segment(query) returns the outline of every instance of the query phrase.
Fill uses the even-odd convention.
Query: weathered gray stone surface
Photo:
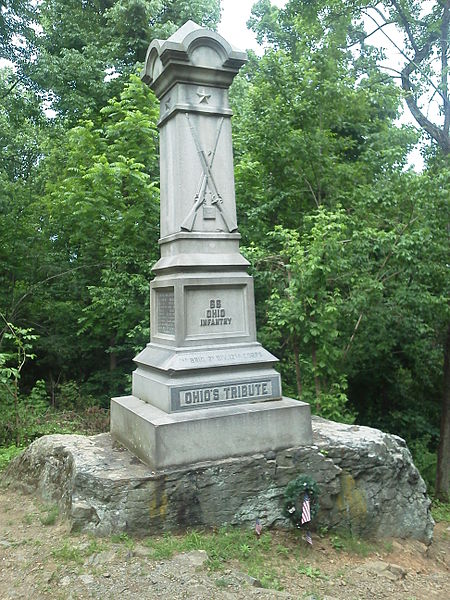
[[[12,463],[3,478],[7,484],[19,486],[26,491],[37,494],[45,501],[58,503],[62,512],[71,520],[73,528],[104,535],[114,532],[127,531],[144,535],[187,527],[253,523],[258,516],[264,526],[287,526],[281,514],[284,490],[287,483],[301,473],[311,474],[321,487],[320,511],[315,524],[345,529],[361,536],[386,537],[412,537],[428,543],[432,538],[433,522],[425,486],[402,439],[371,428],[345,425],[313,418],[313,445],[286,450],[193,465],[189,467],[153,472],[128,451],[113,444],[109,433],[90,437],[74,435],[53,435],[40,438]]]
[[[114,439],[125,446],[134,454],[153,469],[158,470],[196,464],[203,461],[215,461],[221,459],[255,454],[256,450],[260,453],[292,447],[311,442],[312,434],[309,404],[286,398],[274,401],[244,404],[169,414],[133,396],[114,399],[111,408],[111,434]]]

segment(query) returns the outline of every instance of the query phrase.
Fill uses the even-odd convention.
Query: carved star
[[[199,88],[196,94],[199,98],[199,103],[203,103],[207,104],[209,103],[208,101],[211,96],[211,94],[208,94],[205,90],[204,88]]]

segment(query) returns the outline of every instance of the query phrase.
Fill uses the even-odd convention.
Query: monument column
[[[277,360],[256,341],[253,283],[247,272],[248,261],[240,254],[235,202],[231,130],[231,112],[228,100],[228,89],[235,75],[246,60],[246,54],[234,48],[219,35],[189,21],[166,41],[154,40],[148,50],[142,78],[155,92],[160,101],[161,257],[153,268],[157,275],[151,284],[151,341],[135,359],[137,368],[133,375],[132,396],[113,399],[111,407],[111,433],[144,461],[157,468],[252,453],[312,442],[309,405],[282,397],[280,376],[273,367]]]

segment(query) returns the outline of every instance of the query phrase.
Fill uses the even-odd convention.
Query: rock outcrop
[[[413,462],[405,443],[401,438],[368,427],[352,426],[313,418],[313,445],[274,452],[174,468],[155,472],[136,458],[128,451],[114,444],[108,433],[90,437],[76,435],[48,435],[35,441],[11,463],[3,478],[7,485],[19,486],[26,492],[36,493],[45,501],[58,504],[61,512],[71,521],[73,529],[104,535],[125,531],[146,535],[158,532],[197,526],[215,526],[229,524],[253,524],[258,517],[264,526],[288,526],[282,515],[284,490],[288,482],[300,474],[308,474],[315,478],[320,488],[320,511],[314,523],[334,529],[342,528],[362,537],[395,537],[414,538],[427,543],[432,540],[433,524],[425,485]]]

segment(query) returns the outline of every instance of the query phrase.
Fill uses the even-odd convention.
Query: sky
[[[262,53],[261,48],[256,41],[255,34],[246,28],[246,23],[250,16],[252,7],[256,0],[221,0],[222,12],[222,18],[218,29],[219,33],[233,45],[241,49],[246,50],[251,49],[260,54]],[[285,5],[287,0],[272,0],[272,4],[281,8]]]

